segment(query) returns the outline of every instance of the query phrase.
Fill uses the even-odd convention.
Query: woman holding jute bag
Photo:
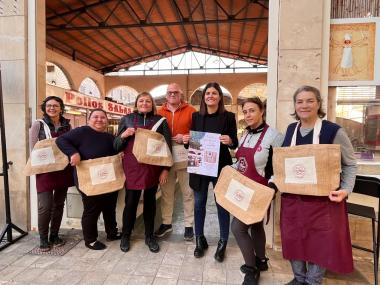
[[[122,237],[120,247],[123,252],[129,251],[130,247],[130,238],[135,224],[137,209],[141,194],[143,189],[143,215],[145,227],[145,242],[151,252],[159,252],[159,246],[153,234],[154,230],[154,222],[156,211],[156,194],[158,185],[166,183],[170,167],[148,164],[139,162],[133,152],[136,137],[135,134],[137,128],[152,130],[164,136],[167,145],[171,152],[171,136],[169,127],[164,117],[156,114],[156,106],[153,98],[149,92],[143,92],[138,95],[135,102],[135,111],[123,117],[120,122],[118,134],[114,142],[114,147],[117,152],[124,151],[123,164],[126,178],[125,187],[126,191],[125,198],[125,205],[123,213],[123,222]],[[144,142],[138,143],[150,143],[147,137]]]
[[[353,271],[353,260],[346,204],[346,198],[351,193],[354,186],[357,168],[352,145],[347,135],[339,125],[325,120],[320,120],[326,115],[322,109],[322,99],[318,89],[310,86],[302,86],[296,90],[293,96],[295,111],[293,115],[298,121],[288,126],[283,146],[292,146],[322,144],[333,144],[340,145],[341,159],[341,165],[340,184],[337,189],[327,189],[328,196],[318,196],[281,193],[281,218],[280,222],[283,256],[290,261],[295,278],[287,284],[321,284],[326,269],[339,273],[348,273]],[[298,157],[298,165],[291,169],[301,178],[313,168],[305,168],[306,164],[300,165],[301,161]],[[315,173],[318,179],[324,178]],[[275,166],[275,183],[276,179],[276,164]],[[311,152],[309,156],[301,159],[309,159]],[[279,191],[282,187],[278,183]],[[278,163],[274,158],[274,164]]]
[[[80,165],[81,161],[113,156],[117,154],[113,147],[114,135],[107,133],[107,129],[108,121],[106,112],[101,109],[92,109],[88,119],[88,126],[83,126],[75,129],[58,138],[56,143],[61,150],[69,157],[71,166],[76,166],[74,173],[74,178],[75,184],[81,194],[84,210],[82,216],[82,227],[85,244],[86,247],[93,250],[102,250],[106,248],[106,245],[98,240],[97,220],[102,212],[104,223],[108,241],[120,239],[120,235],[118,232],[116,220],[116,208],[118,191],[114,191],[110,193],[95,195],[88,195],[84,193],[79,185],[77,169]],[[105,176],[107,171],[106,169],[102,174]],[[114,170],[115,174],[118,171]]]
[[[247,127],[240,140],[238,149],[236,153],[237,162],[233,167],[237,169],[240,173],[256,182],[267,186],[269,178],[273,175],[272,163],[273,147],[281,146],[284,137],[278,131],[267,125],[263,118],[265,110],[264,104],[259,97],[253,97],[244,100],[242,104],[242,110]],[[268,271],[268,266],[265,251],[266,239],[263,221],[249,225],[234,217],[232,223],[231,228],[244,258],[245,264],[241,266],[241,270],[245,275],[243,285],[253,285],[258,283],[260,271]]]
[[[38,205],[38,228],[40,236],[40,251],[49,251],[52,246],[61,246],[66,243],[58,235],[62,219],[65,200],[68,188],[74,185],[72,175],[72,168],[69,164],[64,170],[46,173],[36,174],[36,182]],[[61,98],[54,96],[49,96],[43,102],[40,109],[43,113],[43,118],[34,122],[29,131],[29,141],[31,151],[37,142],[45,139],[58,137],[66,132],[70,131],[71,127],[68,119],[64,118],[63,115],[65,106]],[[49,233],[49,223],[50,225],[50,237],[48,237]]]

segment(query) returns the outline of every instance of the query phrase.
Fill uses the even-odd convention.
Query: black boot
[[[196,247],[194,251],[194,256],[197,258],[199,258],[203,256],[204,255],[204,251],[208,248],[208,244],[206,239],[203,235],[201,236],[197,236],[196,239]]]
[[[226,247],[227,245],[227,241],[223,240],[219,240],[216,251],[214,257],[218,262],[223,262],[225,254]]]
[[[49,242],[48,237],[40,237],[40,245],[39,247],[42,252],[45,252],[50,250],[51,248],[51,244]]]
[[[246,266],[245,270],[246,270],[245,276],[242,285],[257,285],[260,275],[260,271],[256,268],[251,267],[247,266]]]
[[[150,235],[145,237],[145,243],[148,247],[151,252],[155,253],[159,252],[160,249],[159,244],[158,245],[156,238],[152,235]]]
[[[130,237],[128,236],[122,236],[121,239],[120,247],[121,251],[126,252],[128,252],[130,248]]]
[[[54,247],[59,247],[64,245],[65,243],[66,242],[57,235],[59,234],[50,234],[49,240],[50,244]]]

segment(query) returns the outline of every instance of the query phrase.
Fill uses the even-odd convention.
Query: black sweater
[[[238,145],[237,130],[235,116],[233,113],[226,111],[220,114],[218,113],[202,115],[198,112],[192,113],[192,123],[191,130],[196,131],[208,132],[213,133],[218,133],[222,135],[228,135],[232,140],[232,145],[228,146],[220,143],[220,149],[218,171],[218,177],[221,170],[224,166],[232,164],[232,159],[230,154],[229,149],[236,149]],[[190,174],[190,187],[195,190],[199,189],[200,180],[203,175],[194,174]]]
[[[95,159],[96,158],[110,156],[117,154],[113,147],[114,136],[108,133],[104,132],[99,132],[94,130],[88,126],[81,126],[83,127],[76,128],[64,134],[57,138],[56,143],[63,153],[64,153],[70,158],[73,154],[78,153],[80,154],[81,160]],[[76,186],[78,186],[78,183],[76,171],[74,173],[74,178]]]

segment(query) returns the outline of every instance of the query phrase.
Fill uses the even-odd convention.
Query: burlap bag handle
[[[49,126],[48,126],[44,120],[40,119],[36,120],[40,122],[44,125],[43,126],[44,130],[46,139],[51,139],[52,137]]]

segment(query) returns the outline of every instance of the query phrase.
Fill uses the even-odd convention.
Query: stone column
[[[28,98],[27,94],[28,90],[27,70],[28,66],[27,53],[27,1],[23,0],[17,1],[5,0],[0,3],[1,8],[0,13],[0,61],[2,77],[2,86],[5,115],[5,125],[8,161],[14,162],[9,169],[9,176],[12,222],[23,229],[27,229],[29,217],[28,202],[27,179],[23,173],[27,155],[27,134]],[[5,219],[4,206],[4,198],[3,179],[0,179],[0,227],[4,224]]]
[[[327,102],[328,71],[330,6],[330,0],[276,0],[270,1],[269,22],[269,33],[268,96],[268,121],[280,131],[285,132],[288,125],[294,119],[289,115],[294,112],[292,96],[295,90],[302,85],[310,85],[319,88],[323,98],[325,107]],[[280,241],[279,224],[279,202],[277,197],[275,211],[274,236],[274,243],[275,247],[281,245]]]

